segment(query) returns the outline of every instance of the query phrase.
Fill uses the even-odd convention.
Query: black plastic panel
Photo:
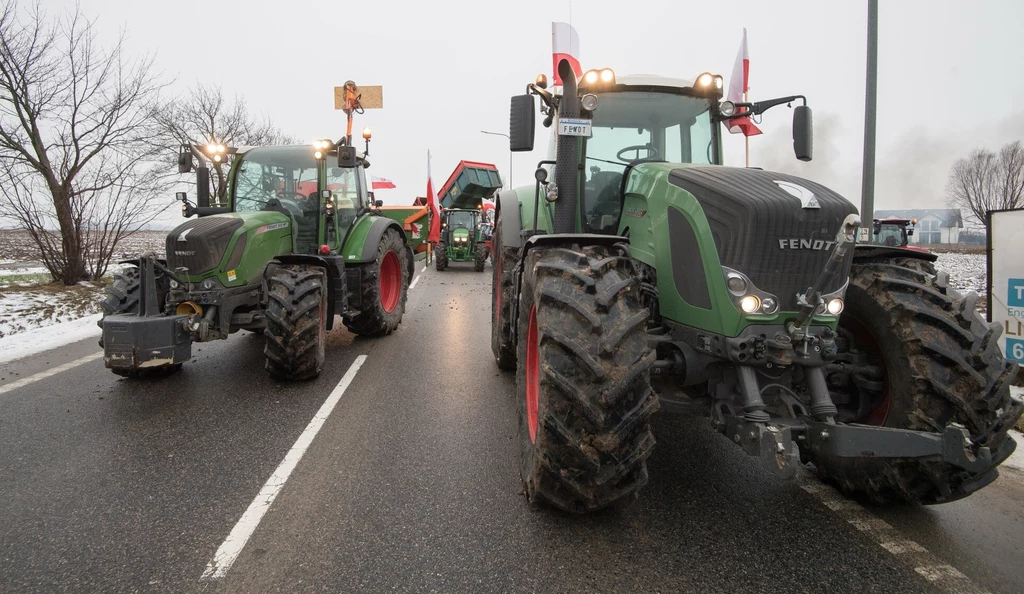
[[[187,268],[189,275],[201,274],[214,270],[222,260],[233,233],[242,226],[243,222],[240,218],[213,216],[188,221],[177,227],[166,238],[166,251],[168,267],[172,269]]]
[[[838,231],[846,216],[856,212],[854,205],[835,192],[817,183],[790,175],[760,170],[715,166],[678,168],[669,175],[671,183],[692,193],[701,205],[708,220],[721,263],[746,274],[757,287],[778,296],[784,309],[796,309],[796,295],[812,284],[827,262]],[[812,192],[818,208],[805,208],[801,200],[780,187],[777,181],[788,183]],[[839,289],[846,280],[853,253],[851,249],[837,278],[825,287],[825,293]]]
[[[667,211],[669,241],[672,263],[672,272],[676,289],[682,299],[690,305],[704,309],[711,309],[711,302],[704,264],[695,232],[690,223],[678,209],[670,207]]]
[[[247,235],[242,235],[236,243],[226,266],[226,270],[232,270],[238,267],[241,261],[247,242]]]

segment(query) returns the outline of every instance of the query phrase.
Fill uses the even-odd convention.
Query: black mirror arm
[[[527,84],[527,93],[537,94],[548,107],[554,107],[554,97],[551,92],[541,88],[534,83]]]
[[[720,121],[727,121],[753,115],[759,115],[771,108],[783,104],[788,104],[800,99],[804,105],[807,105],[806,97],[802,95],[791,96],[750,103],[735,103],[736,108],[746,108],[747,111],[736,113],[730,116],[720,116]]]

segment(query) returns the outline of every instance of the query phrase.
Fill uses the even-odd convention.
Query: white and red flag
[[[553,86],[563,85],[558,73],[558,64],[563,59],[568,60],[578,78],[582,76],[582,71],[579,61],[579,37],[576,31],[570,24],[562,22],[552,22],[553,77]]]
[[[374,176],[371,176],[372,180],[372,190],[383,189],[392,189],[396,188],[395,184],[390,180],[386,178]]]
[[[746,28],[744,28],[742,40],[729,84],[727,99],[735,103],[745,102],[745,96],[749,87],[749,59]],[[748,117],[730,119],[727,123],[730,134],[742,133],[746,136],[758,135],[762,133]],[[744,108],[739,108],[738,113],[747,110]]]
[[[440,238],[441,214],[437,194],[434,189],[432,181],[431,168],[431,159],[430,152],[428,149],[428,170],[427,193],[427,202],[429,206],[431,215],[430,218],[430,227],[428,235],[428,242],[433,243],[439,242]]]

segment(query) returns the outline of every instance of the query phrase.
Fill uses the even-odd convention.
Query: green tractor
[[[451,262],[460,262],[473,261],[475,271],[480,272],[484,271],[489,252],[483,232],[482,217],[481,211],[476,209],[445,209],[442,213],[441,237],[436,247],[435,263],[437,271],[444,271]]]
[[[788,174],[722,166],[721,122],[757,115],[774,106],[800,101],[793,115],[794,151],[801,161],[812,158],[811,112],[801,95],[741,105],[722,100],[722,78],[705,72],[692,82],[651,76],[616,77],[612,70],[590,71],[578,80],[567,60],[557,66],[563,85],[560,95],[548,90],[544,75],[511,101],[510,149],[533,150],[536,95],[547,126],[554,126],[548,160],[539,162],[535,185],[498,192],[492,298],[492,351],[501,370],[516,370],[521,477],[528,500],[578,514],[630,502],[648,479],[646,461],[655,445],[649,419],[657,410],[707,416],[717,430],[779,475],[793,476],[800,463],[813,463],[819,476],[844,490],[879,500],[937,504],[962,498],[992,482],[1016,445],[1007,435],[1024,406],[1008,392],[1018,366],[1004,359],[997,346],[1000,327],[984,323],[976,311],[976,295],[960,296],[932,266],[907,249],[855,245],[860,220],[853,204],[825,186]]]
[[[379,336],[391,333],[402,320],[414,261],[401,223],[382,215],[367,188],[364,170],[369,166],[365,153],[359,156],[349,137],[338,142],[319,140],[315,146],[280,146],[237,149],[218,144],[181,147],[178,172],[188,173],[198,158],[196,205],[179,192],[184,217],[198,216],[176,227],[166,238],[166,261],[149,253],[127,263],[129,268],[115,279],[102,306],[102,342],[105,365],[118,375],[132,377],[176,372],[191,356],[191,343],[224,339],[241,329],[265,335],[266,368],[273,379],[300,380],[318,377],[325,360],[325,333],[333,328],[336,315],[356,335]],[[228,163],[226,204],[210,205],[209,163]]]

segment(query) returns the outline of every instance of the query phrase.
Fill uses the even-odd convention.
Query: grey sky
[[[158,67],[177,80],[178,90],[197,82],[222,84],[226,92],[244,96],[252,110],[269,115],[285,132],[307,140],[344,133],[344,115],[333,110],[332,88],[347,80],[384,86],[385,109],[367,111],[355,124],[374,128],[370,173],[394,180],[398,188],[377,193],[388,204],[407,204],[425,190],[427,148],[432,149],[434,182],[440,186],[459,159],[493,162],[507,175],[509,153],[505,137],[480,135],[480,130],[507,132],[508,100],[539,72],[551,72],[550,21],[571,19],[569,1],[468,2],[464,1],[405,2],[237,1],[156,3],[133,0],[80,0],[83,11],[97,22],[106,40],[125,27],[131,51],[156,53]],[[865,69],[866,1],[617,2],[576,0],[571,7],[572,23],[579,34],[582,67],[612,67],[618,72],[692,77],[704,70],[730,75],[744,26],[748,27],[752,100],[797,93],[806,95],[816,114],[816,157],[811,164],[792,159],[789,110],[780,106],[763,115],[763,135],[751,139],[752,164],[802,174],[831,186],[859,204]],[[1024,79],[1015,66],[1024,51],[1024,3],[1014,0],[977,2],[888,0],[880,3],[877,207],[944,206],[945,177],[953,160],[977,147],[997,148],[1007,141],[1024,138]],[[514,182],[524,184],[546,145],[546,130],[538,126],[538,151],[515,155]],[[743,135],[726,135],[726,164],[743,165]],[[73,6],[72,1],[50,0],[43,3],[50,10]]]

